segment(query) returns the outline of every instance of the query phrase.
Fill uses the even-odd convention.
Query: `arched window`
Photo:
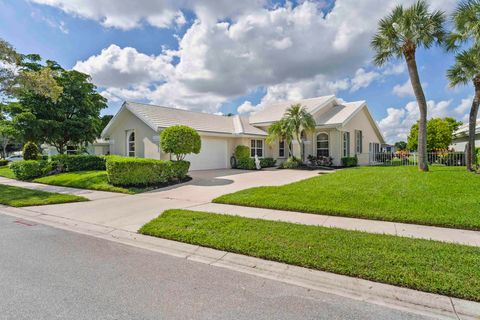
[[[324,157],[328,157],[329,155],[329,135],[326,133],[319,133],[317,136],[316,143],[317,141],[317,157],[324,156]]]
[[[127,149],[128,147],[128,156],[131,157],[135,157],[135,131],[134,133],[133,131],[129,133],[128,138]]]

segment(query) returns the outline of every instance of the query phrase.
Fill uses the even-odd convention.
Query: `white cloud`
[[[253,104],[249,101],[246,101],[240,105],[237,109],[237,112],[240,114],[246,114],[251,113],[257,110],[258,109],[257,106],[251,105]]]
[[[406,70],[406,68],[405,63],[401,62],[402,63],[394,64],[390,65],[386,67],[383,73],[383,75],[396,75],[404,73]]]
[[[387,116],[378,122],[380,129],[388,142],[393,143],[402,140],[406,141],[408,135],[410,131],[411,126],[417,122],[420,116],[418,105],[416,101],[411,101],[402,108],[387,108]],[[442,118],[450,116],[456,118],[457,108],[453,109],[451,108],[452,100],[444,100],[437,102],[431,100],[427,101],[428,109],[428,118]]]
[[[361,68],[356,71],[354,78],[351,81],[352,86],[350,90],[352,92],[357,91],[362,88],[368,87],[372,82],[380,77],[379,73],[374,71],[366,72],[365,69]]]
[[[367,63],[371,58],[370,40],[376,29],[378,19],[386,14],[396,4],[396,0],[347,0],[337,1],[331,12],[326,14],[322,11],[324,2],[304,1],[295,6],[291,2],[266,8],[264,0],[230,1],[195,1],[191,0],[169,1],[146,1],[140,6],[131,1],[83,0],[32,0],[38,3],[47,4],[84,18],[97,20],[106,26],[128,29],[137,27],[145,23],[162,27],[186,23],[181,10],[191,10],[196,18],[183,35],[178,37],[178,50],[163,50],[158,56],[145,55],[132,48],[122,48],[112,45],[98,54],[78,63],[74,68],[91,74],[94,82],[106,89],[105,95],[115,95],[120,98],[138,98],[151,102],[185,108],[216,112],[222,103],[262,87],[267,93],[259,105],[280,99],[297,99],[334,93],[340,90],[359,90],[386,76],[404,72],[401,66],[392,64],[381,70],[371,70]],[[443,4],[453,2],[445,0],[435,2]],[[408,0],[407,5],[415,0]]]
[[[407,81],[402,84],[399,84],[395,85],[392,91],[394,94],[400,97],[404,97],[409,96],[414,97],[414,93],[413,88],[409,79],[407,79]]]
[[[456,115],[461,117],[461,121],[465,123],[467,123],[469,119],[469,114],[471,106],[473,100],[473,96],[469,96],[468,98],[462,99],[460,104],[454,109],[454,111]]]

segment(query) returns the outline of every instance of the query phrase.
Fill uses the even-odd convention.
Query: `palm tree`
[[[469,116],[469,139],[467,151],[467,161],[466,159],[467,170],[474,171],[473,165],[475,161],[475,135],[480,97],[480,0],[468,0],[460,3],[453,15],[453,19],[454,31],[447,37],[447,49],[452,50],[457,50],[461,44],[471,41],[473,44],[470,49],[464,50],[456,55],[455,64],[448,70],[447,74],[451,86],[456,86],[460,84],[468,84],[471,80],[474,86],[475,92]]]
[[[286,111],[282,119],[287,127],[291,128],[292,132],[300,146],[300,154],[303,155],[303,145],[300,138],[302,129],[308,131],[314,131],[315,129],[316,123],[312,115],[301,106],[301,104],[294,104],[289,107]]]
[[[471,80],[474,86],[475,92],[470,111],[469,120],[469,136],[466,161],[467,170],[474,171],[473,165],[475,162],[475,138],[476,124],[480,99],[480,46],[475,46],[471,48],[463,51],[456,55],[455,64],[446,73],[452,87],[462,84],[468,84]]]
[[[284,141],[286,152],[287,150],[287,155],[291,155],[290,144],[293,139],[293,131],[292,127],[290,127],[288,122],[282,119],[277,121],[271,125],[268,129],[268,135],[266,140],[269,144],[273,143],[277,141]]]
[[[441,11],[430,11],[429,6],[424,0],[420,0],[406,9],[401,5],[397,6],[388,16],[380,20],[378,32],[372,39],[371,46],[376,52],[374,59],[374,63],[380,66],[385,64],[392,59],[405,59],[408,69],[410,79],[420,112],[418,143],[418,150],[419,170],[424,171],[428,171],[426,140],[427,104],[425,96],[419,76],[416,60],[416,49],[421,47],[429,49],[435,43],[440,44],[444,41],[445,33],[444,27],[445,19],[445,13]]]

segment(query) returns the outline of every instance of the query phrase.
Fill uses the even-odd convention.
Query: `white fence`
[[[410,152],[401,151],[397,152],[371,152],[369,155],[369,165],[398,166],[414,166],[418,165],[418,154],[415,152]],[[429,164],[434,164],[450,166],[465,166],[465,162],[466,156],[464,152],[441,151],[443,152],[431,152],[427,153],[427,160]]]

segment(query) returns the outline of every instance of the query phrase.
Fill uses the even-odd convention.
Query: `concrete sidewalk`
[[[461,244],[473,246],[480,246],[480,232],[474,231],[427,226],[392,222],[332,216],[277,210],[257,208],[211,203],[188,207],[188,210],[203,211],[221,214],[232,215],[266,220],[279,221],[309,225],[340,228],[342,229],[363,231],[371,233],[387,234],[399,236],[441,241]]]
[[[249,274],[331,294],[372,303],[431,317],[435,319],[477,319],[480,314],[480,303],[424,292],[321,271],[304,268],[223,251],[206,248],[174,241],[146,236],[110,227],[101,226],[89,223],[77,222],[71,220],[33,212],[24,209],[8,207],[0,205],[0,213],[20,218],[19,223],[25,223],[31,221],[48,225],[58,228],[84,234],[103,239],[170,255],[196,262]]]
[[[16,180],[3,177],[0,177],[0,184],[19,187],[30,189],[65,194],[70,194],[75,195],[82,196],[90,200],[97,200],[102,199],[124,197],[129,195],[118,193],[101,191],[81,189],[49,185],[31,182]]]

